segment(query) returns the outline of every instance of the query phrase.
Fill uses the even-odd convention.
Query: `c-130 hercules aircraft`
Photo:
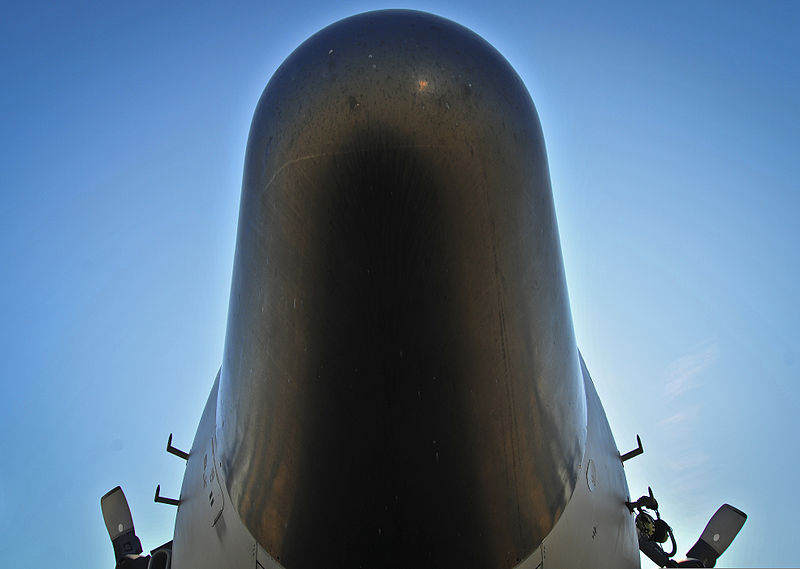
[[[500,569],[639,567],[641,550],[661,566],[713,566],[747,518],[728,504],[719,509],[684,562],[674,562],[674,538],[652,494],[631,502],[622,463],[642,449],[620,456],[592,381],[575,343],[541,126],[528,91],[507,61],[481,37],[449,20],[414,11],[378,11],[347,18],[320,31],[297,48],[276,71],[257,105],[248,140],[224,356],[189,453],[167,448],[187,461],[180,499],[155,498],[177,506],[174,538],[144,556],[122,489],[115,488],[100,500],[118,568],[181,569],[455,568]],[[660,545],[672,539],[671,555]]]

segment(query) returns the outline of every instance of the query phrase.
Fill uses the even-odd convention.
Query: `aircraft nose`
[[[498,52],[474,33],[442,18],[411,11],[381,11],[354,16],[325,28],[301,45],[275,72],[256,108],[247,148],[228,325],[217,409],[217,433],[222,457],[224,482],[245,525],[267,551],[289,569],[328,566],[512,567],[536,548],[560,516],[575,486],[586,438],[586,403],[570,315],[543,138],[534,106],[521,80]]]

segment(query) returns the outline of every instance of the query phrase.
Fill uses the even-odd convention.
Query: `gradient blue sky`
[[[800,238],[800,3],[674,2],[665,3],[471,2],[458,5],[437,0],[398,5],[364,2],[321,3],[85,2],[6,4],[0,22],[0,246],[4,412],[0,416],[0,560],[7,567],[113,568],[112,552],[99,510],[99,497],[118,483],[124,486],[142,542],[149,549],[171,538],[175,509],[151,502],[157,482],[165,495],[179,495],[183,462],[163,452],[170,431],[179,447],[189,448],[222,353],[245,142],[254,105],[275,68],[304,38],[337,19],[372,8],[403,7],[428,10],[469,26],[498,48],[522,76],[538,108],[546,139],[577,337],[621,450],[630,450],[641,433],[646,453],[625,465],[633,497],[652,486],[685,554],[716,507],[727,501],[749,513],[748,523],[721,562],[725,566],[799,566],[798,521],[796,418],[800,415],[797,281]]]

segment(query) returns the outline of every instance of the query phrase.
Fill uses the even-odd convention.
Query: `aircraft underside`
[[[104,497],[104,511],[119,567],[309,569],[322,567],[535,569],[541,567],[639,567],[640,544],[659,543],[644,525],[647,508],[654,512],[653,527],[665,531],[654,500],[631,502],[621,457],[574,337],[543,137],[531,96],[508,62],[477,34],[442,18],[413,11],[383,11],[356,15],[325,28],[298,47],[276,71],[257,105],[247,146],[226,339],[222,363],[189,454],[169,448],[188,462],[179,499],[165,501],[177,507],[174,540],[144,558],[120,489]]]

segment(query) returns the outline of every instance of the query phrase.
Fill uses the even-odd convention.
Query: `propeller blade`
[[[745,523],[747,516],[744,512],[728,504],[724,504],[717,510],[708,523],[696,544],[688,551],[687,557],[700,560],[704,567],[714,567],[717,559],[730,545]]]
[[[138,555],[143,551],[140,540],[135,534],[135,530],[130,509],[121,487],[117,486],[101,498],[101,508],[103,516],[113,547],[116,561],[127,555]]]

